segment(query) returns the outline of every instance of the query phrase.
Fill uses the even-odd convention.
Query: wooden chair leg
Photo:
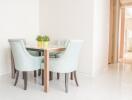
[[[14,71],[16,74],[17,71],[14,67]]]
[[[22,73],[22,77],[24,80],[24,73]]]
[[[68,90],[68,84],[69,74],[67,72],[65,75],[65,91],[67,94]]]
[[[38,72],[38,76],[42,75],[41,74],[41,69],[39,69]]]
[[[73,79],[73,72],[71,72],[71,76],[70,77],[72,81]]]
[[[24,78],[24,90],[27,90],[27,72],[23,72]]]
[[[74,75],[75,81],[77,86],[79,86],[77,79],[76,71],[74,71]]]
[[[57,78],[59,81],[60,76],[59,72],[58,74],[57,72]]]
[[[16,78],[14,85],[15,87],[18,81],[19,73],[19,72],[20,71],[16,71],[16,75],[17,73]]]
[[[36,79],[37,72],[38,71],[34,71],[34,76]]]
[[[50,71],[50,80],[53,80],[53,72]]]
[[[38,72],[38,76],[42,75],[41,74],[41,69],[39,69]],[[38,53],[39,56],[42,56],[42,52],[40,50]]]
[[[44,70],[42,68],[42,85],[44,85]]]
[[[12,76],[13,80],[15,77],[15,67],[13,55],[11,50],[11,66]]]

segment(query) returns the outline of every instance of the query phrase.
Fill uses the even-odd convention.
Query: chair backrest
[[[66,73],[71,72],[77,70],[79,56],[82,43],[83,43],[83,40],[69,40],[69,42],[66,49],[64,53],[59,59],[57,63],[59,64],[57,68],[57,65],[55,70],[59,71],[60,72],[64,73],[68,72]]]
[[[58,45],[62,46],[66,48],[68,46],[69,40],[56,40],[52,41],[53,46],[54,45]]]
[[[68,44],[65,52],[64,51],[64,56],[63,56],[67,61],[68,59],[69,63],[73,63],[73,65],[76,65],[77,64],[80,52],[81,46],[83,42],[82,40],[70,40]]]
[[[14,60],[15,64],[15,67],[17,70],[21,70],[25,68],[26,67],[31,67],[26,65],[30,62],[29,56],[30,58],[31,56],[27,51],[25,47],[25,43],[23,39],[10,39],[8,40],[10,44],[10,45]]]

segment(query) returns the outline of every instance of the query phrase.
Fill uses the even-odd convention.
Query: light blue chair
[[[39,52],[37,51],[28,50],[29,53],[33,56],[40,56]],[[20,39],[18,40],[23,40],[25,46],[27,44],[26,39]]]
[[[27,50],[32,56],[42,56],[42,53],[44,52],[39,51]],[[41,74],[41,68],[38,72],[38,76],[40,76]],[[34,77],[36,77],[37,75],[37,71],[34,71]],[[25,45],[27,44],[25,39],[20,39],[23,40]]]
[[[54,42],[53,40],[51,44],[55,45],[59,45],[65,48],[67,48],[69,41],[70,40],[54,40]],[[58,51],[54,52],[50,52],[49,56],[50,54],[50,58],[57,58],[61,57],[62,54],[63,56],[63,51]],[[52,80],[53,79],[53,75],[51,71],[50,73],[50,79]],[[59,79],[60,75],[61,74],[57,73],[57,79]],[[42,79],[42,86],[44,84]],[[42,71],[43,73],[43,70]]]
[[[27,72],[30,71],[35,71],[40,69],[41,68],[41,64],[43,60],[43,57],[37,57],[33,56],[30,54],[29,53],[26,49],[24,43],[25,42],[21,39],[9,39],[9,41],[10,45],[14,60],[15,64],[15,67],[17,75],[16,78],[15,83],[14,85],[16,86],[18,80],[19,74],[19,72],[23,72],[24,84],[24,90],[28,89],[27,88]]]
[[[78,60],[81,47],[81,46],[83,42],[82,40],[70,40],[68,44],[66,49],[59,58],[50,58],[50,66],[49,70],[56,73],[64,73],[65,75],[65,92],[68,92],[68,81],[69,75],[72,71],[74,74],[74,76],[77,87],[78,85],[76,74],[77,69],[78,65]]]
[[[53,43],[53,45],[60,45],[65,48],[67,48],[69,41],[70,40],[54,40]],[[57,51],[55,52],[51,52],[50,55],[51,59],[53,57],[54,58],[58,58],[62,55],[63,51]]]
[[[27,50],[32,56],[42,56],[43,52],[41,51],[39,51]],[[38,72],[38,76],[40,76],[41,74],[41,68]],[[37,71],[34,71],[34,77],[36,77],[37,75]],[[27,44],[25,39],[21,39],[23,40],[25,45]]]

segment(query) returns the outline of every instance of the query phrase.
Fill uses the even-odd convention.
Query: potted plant
[[[49,44],[50,39],[49,36],[45,35],[43,37],[44,48],[45,46],[47,48]]]
[[[37,41],[38,47],[42,47],[43,45],[43,36],[42,35],[38,35],[36,39]]]

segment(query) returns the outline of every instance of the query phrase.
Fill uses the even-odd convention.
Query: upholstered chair
[[[15,85],[14,83],[15,87],[16,85],[18,80],[19,74],[19,72],[23,72],[24,84],[24,90],[28,89],[27,88],[27,72],[34,71],[36,71],[40,69],[41,68],[41,64],[43,60],[43,57],[32,56],[26,49],[25,46],[24,41],[21,39],[10,39],[9,41],[10,45],[14,60],[17,77],[16,75]]]
[[[78,66],[78,61],[81,48],[81,46],[83,42],[82,40],[69,40],[69,42],[65,51],[63,52],[59,58],[50,58],[50,66],[49,70],[56,73],[61,73],[65,74],[65,92],[68,92],[68,83],[69,75],[72,71],[74,74],[74,76],[76,84],[78,87],[78,83],[76,73]]]

